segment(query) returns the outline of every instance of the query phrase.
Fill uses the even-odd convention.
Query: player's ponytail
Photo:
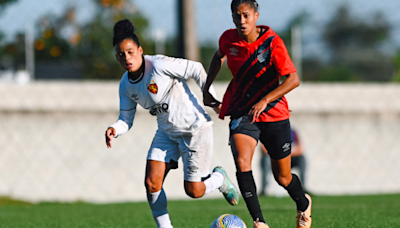
[[[118,21],[114,26],[114,30],[113,28],[114,33],[113,42],[113,46],[117,45],[121,42],[126,39],[131,39],[138,45],[136,46],[140,46],[140,42],[138,37],[135,33],[135,28],[131,21],[127,19],[125,19]]]
[[[258,4],[256,0],[232,0],[231,5],[231,12],[234,13],[237,11],[238,6],[244,3],[249,5],[256,11],[254,12],[258,12]]]

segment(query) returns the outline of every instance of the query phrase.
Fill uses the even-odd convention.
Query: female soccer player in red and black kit
[[[282,39],[268,26],[255,26],[259,16],[258,3],[254,0],[233,0],[231,4],[232,17],[236,28],[225,31],[219,39],[219,49],[214,55],[210,64],[207,81],[203,90],[204,104],[213,107],[220,107],[219,117],[230,116],[230,143],[237,171],[237,179],[239,187],[248,209],[254,221],[254,227],[267,227],[259,203],[251,166],[252,158],[259,139],[270,153],[273,173],[276,181],[285,188],[290,196],[295,202],[297,206],[297,228],[311,227],[311,197],[305,193],[298,177],[291,173],[291,135],[288,104],[284,95],[299,85],[299,78]],[[218,73],[225,59],[233,75],[233,79],[230,83],[224,96],[222,104],[207,91]],[[279,81],[282,76],[287,78],[281,83]]]

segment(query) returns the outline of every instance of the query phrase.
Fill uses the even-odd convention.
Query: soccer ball
[[[235,215],[231,214],[224,214],[215,219],[210,228],[246,228],[246,224],[244,223],[242,219]]]

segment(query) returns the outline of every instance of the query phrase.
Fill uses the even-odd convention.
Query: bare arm
[[[299,86],[300,82],[298,75],[296,72],[289,74],[284,82],[275,89],[262,98],[259,102],[255,104],[249,112],[249,115],[252,116],[252,121],[254,122],[256,118],[258,118],[260,114],[264,111],[269,103],[274,101],[283,96],[298,86]]]
[[[203,101],[204,105],[212,107],[217,108],[220,106],[221,102],[220,102],[210,94],[209,89],[216,77],[221,68],[221,67],[224,62],[226,58],[226,56],[217,50],[214,55],[211,61],[208,72],[207,79],[207,80],[203,89]],[[218,111],[214,109],[216,112]]]

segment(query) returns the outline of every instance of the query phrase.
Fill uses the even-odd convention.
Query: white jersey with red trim
[[[128,71],[124,73],[120,82],[119,92],[120,100],[120,113],[118,121],[110,126],[117,130],[117,136],[124,134],[131,128],[135,116],[137,104],[149,110],[150,114],[157,116],[158,128],[163,131],[171,135],[181,135],[187,133],[193,134],[205,124],[212,124],[211,119],[204,109],[196,96],[189,88],[185,80],[192,78],[196,81],[197,85],[202,89],[206,81],[207,75],[201,63],[185,59],[175,58],[159,55],[144,55],[144,73],[135,81],[128,78]],[[215,95],[214,89],[210,87],[210,92]]]

